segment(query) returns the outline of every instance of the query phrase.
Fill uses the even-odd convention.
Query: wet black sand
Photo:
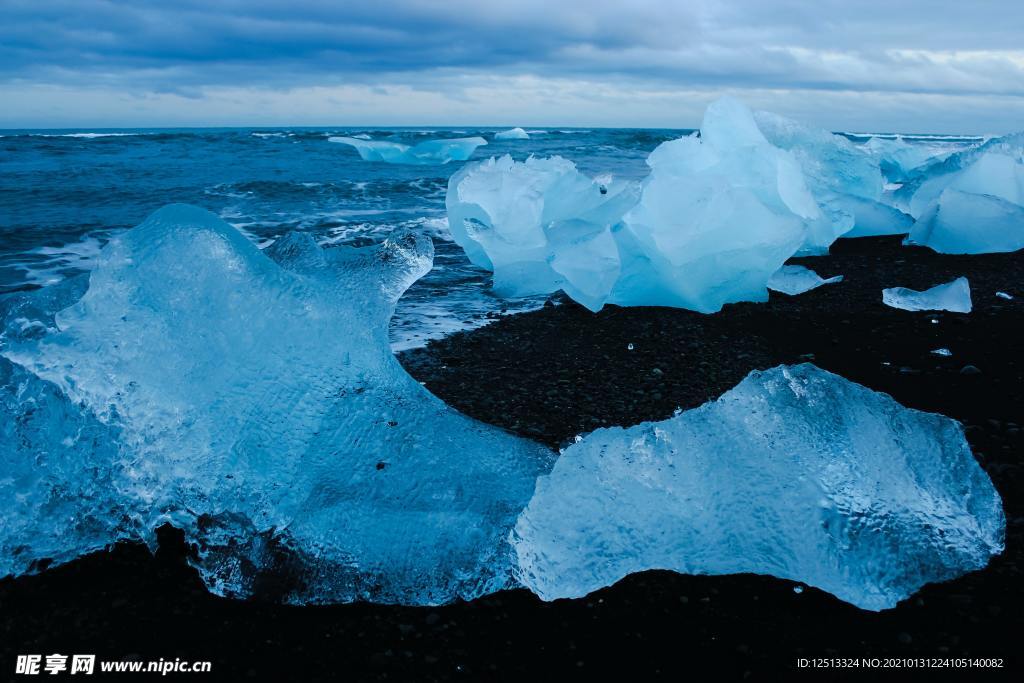
[[[1021,638],[1024,633],[1024,435],[1024,253],[967,257],[942,256],[923,249],[902,248],[894,238],[841,241],[830,256],[802,261],[824,276],[842,273],[847,281],[795,297],[773,295],[769,304],[739,304],[713,316],[668,309],[607,309],[596,316],[569,302],[510,318],[403,355],[402,361],[430,390],[469,415],[557,447],[596,427],[665,418],[678,407],[691,408],[728,390],[753,369],[806,360],[896,398],[904,405],[945,414],[963,421],[974,452],[1003,497],[1008,520],[1006,552],[984,570],[949,583],[930,586],[891,611],[866,613],[809,587],[798,595],[792,583],[758,576],[698,577],[646,571],[581,600],[544,603],[523,590],[435,609],[356,605],[299,608],[210,597],[186,564],[179,534],[166,528],[156,558],[142,547],[125,544],[34,576],[0,581],[0,681],[13,676],[16,653],[96,653],[102,658],[213,660],[213,674],[180,677],[189,680],[386,680],[547,681],[611,676],[611,680],[819,680],[828,672],[797,669],[798,657],[971,657],[1004,659],[1003,670],[894,671],[899,680],[1016,678],[1021,675]],[[881,287],[901,285],[920,289],[961,275],[969,277],[974,301],[972,314],[903,312],[882,306]],[[856,668],[846,674],[865,681],[879,678],[879,673]],[[940,346],[954,352],[948,359],[929,353]],[[1012,302],[994,296],[997,289],[1014,295]]]

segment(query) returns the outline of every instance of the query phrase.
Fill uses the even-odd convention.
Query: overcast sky
[[[802,0],[343,0],[0,0],[0,127],[88,127],[226,125],[464,125],[695,127],[707,102],[724,93],[736,94],[751,104],[836,130],[972,133],[996,133],[1024,129],[1024,0]]]

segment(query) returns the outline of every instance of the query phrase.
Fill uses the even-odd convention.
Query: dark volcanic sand
[[[986,569],[946,584],[930,586],[889,612],[863,612],[810,587],[798,594],[791,582],[756,576],[700,577],[646,571],[581,600],[544,603],[521,589],[439,609],[352,605],[300,608],[211,597],[185,563],[180,534],[165,528],[156,558],[138,545],[124,544],[34,576],[0,581],[0,679],[13,674],[15,653],[96,653],[102,658],[213,660],[213,675],[183,676],[192,680],[505,680],[528,681],[607,676],[620,680],[819,679],[827,672],[796,669],[797,657],[997,657],[1006,660],[1003,671],[895,672],[900,679],[947,677],[970,681],[1020,676],[1024,502],[1021,428],[1024,418],[1024,254],[955,257],[899,246],[898,238],[843,240],[828,257],[801,260],[824,276],[842,273],[846,281],[794,297],[773,294],[769,304],[739,304],[711,317],[675,309],[606,309],[596,316],[570,302],[505,319],[404,355],[402,363],[437,395],[469,415],[557,447],[596,427],[661,419],[722,394],[753,369],[806,360],[896,398],[905,405],[961,419],[975,453],[1003,496],[1008,522],[1006,551]],[[880,289],[889,286],[924,288],[963,274],[969,278],[975,305],[972,314],[904,312],[882,306]],[[876,679],[880,672],[853,671],[855,678]],[[952,350],[951,359],[929,353],[940,346]],[[997,289],[1014,295],[1012,302],[995,297]],[[962,373],[968,363],[981,372]]]

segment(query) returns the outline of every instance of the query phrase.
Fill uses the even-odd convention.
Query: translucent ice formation
[[[1024,155],[1016,156],[988,151],[960,171],[931,179],[922,184],[911,200],[911,209],[921,212],[907,239],[908,244],[927,246],[941,253],[982,253],[1015,251],[1024,247]]]
[[[968,313],[972,310],[972,304],[968,280],[964,277],[960,277],[949,283],[937,285],[924,291],[919,291],[901,287],[883,289],[882,300],[884,304],[892,307],[910,311],[945,310],[953,312]]]
[[[519,127],[518,127],[507,130],[498,132],[494,136],[495,140],[511,140],[528,139],[529,135],[525,130]]]
[[[602,308],[620,273],[620,257],[611,229],[637,200],[638,186],[629,182],[600,183],[578,172],[573,163],[560,157],[541,159],[532,157],[519,163],[507,155],[462,168],[450,178],[446,200],[450,232],[474,264],[494,271],[494,288],[500,295],[513,296],[552,292],[562,288],[578,301],[594,310]]]
[[[860,147],[878,162],[881,170],[889,182],[902,183],[913,177],[914,172],[932,163],[939,162],[951,155],[954,150],[947,146],[938,146],[921,143],[910,144],[899,136],[888,138],[875,136],[871,138]]]
[[[972,455],[959,424],[942,416],[906,409],[887,397],[808,364],[754,372],[717,400],[662,422],[599,430],[564,451],[550,474],[539,478],[535,495],[516,523],[514,541],[520,581],[546,600],[584,595],[634,572],[656,568],[695,574],[760,573],[814,585],[864,609],[888,609],[929,582],[946,580],[983,566],[1003,548],[1005,522],[999,495]]]
[[[771,290],[792,296],[806,292],[825,284],[839,283],[844,279],[842,275],[835,276],[823,279],[814,271],[799,265],[785,265],[769,278],[767,286]]]
[[[450,161],[463,161],[469,159],[477,147],[488,144],[484,138],[478,137],[432,140],[412,146],[385,140],[375,141],[345,136],[328,138],[329,142],[346,144],[355,148],[364,161],[380,161],[397,164],[426,165],[446,164]]]
[[[0,439],[5,474],[0,479],[0,575],[24,572],[42,558],[65,559],[128,536],[152,541],[152,529],[167,520],[182,528],[200,550],[198,566],[207,584],[218,593],[247,595],[269,567],[291,567],[301,579],[281,598],[302,603],[362,599],[421,604],[473,597],[509,585],[508,532],[533,491],[536,476],[549,468],[554,455],[546,448],[466,418],[428,393],[399,366],[389,349],[386,324],[401,293],[431,267],[433,252],[429,237],[398,232],[378,247],[320,249],[308,235],[293,232],[262,253],[235,229],[200,208],[168,206],[106,246],[79,302],[21,301],[7,317],[0,402],[17,419],[4,421]]]
[[[804,250],[809,252],[824,251],[830,242],[829,238],[906,234],[914,221],[911,217],[887,204],[883,194],[884,179],[878,160],[863,148],[853,144],[847,138],[767,112],[756,112],[755,116],[758,126],[772,144],[793,152],[798,160],[810,188],[823,211],[831,222],[831,232],[818,230],[816,241],[811,238]]]
[[[608,301],[624,305],[671,305],[704,312],[715,312],[728,302],[767,300],[766,282],[800,246],[813,240],[814,226],[826,225],[824,241],[832,242],[831,231],[805,183],[799,164],[792,154],[768,143],[747,108],[736,99],[724,98],[709,105],[702,124],[700,137],[687,137],[663,143],[647,158],[652,171],[644,181],[640,202],[625,218],[625,228],[616,233],[624,269]]]

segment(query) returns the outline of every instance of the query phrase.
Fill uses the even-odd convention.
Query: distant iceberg
[[[525,130],[519,127],[495,133],[494,138],[496,140],[511,140],[528,139],[530,136]]]
[[[550,474],[539,477],[535,493],[516,523],[513,539],[518,580],[545,600],[580,597],[642,570],[665,569],[690,574],[766,573],[815,586],[865,610],[889,609],[928,583],[947,580],[983,567],[1004,548],[1005,519],[1000,497],[971,452],[958,422],[938,415],[906,409],[890,398],[808,364],[753,372],[719,399],[659,422],[597,430],[563,451]]]
[[[792,296],[812,290],[822,285],[837,283],[843,280],[843,275],[832,276],[826,279],[821,278],[816,272],[800,265],[785,265],[772,275],[767,284],[768,289]]]
[[[953,312],[968,313],[972,311],[972,304],[969,284],[967,278],[960,277],[950,283],[938,285],[924,291],[919,291],[901,287],[883,289],[882,300],[885,305],[892,307],[910,311],[945,310]]]
[[[422,165],[434,165],[445,164],[451,161],[464,161],[470,158],[476,148],[488,144],[484,138],[476,137],[430,140],[411,146],[387,140],[366,140],[359,137],[328,137],[329,142],[346,144],[355,148],[364,161],[380,161],[397,164]]]

